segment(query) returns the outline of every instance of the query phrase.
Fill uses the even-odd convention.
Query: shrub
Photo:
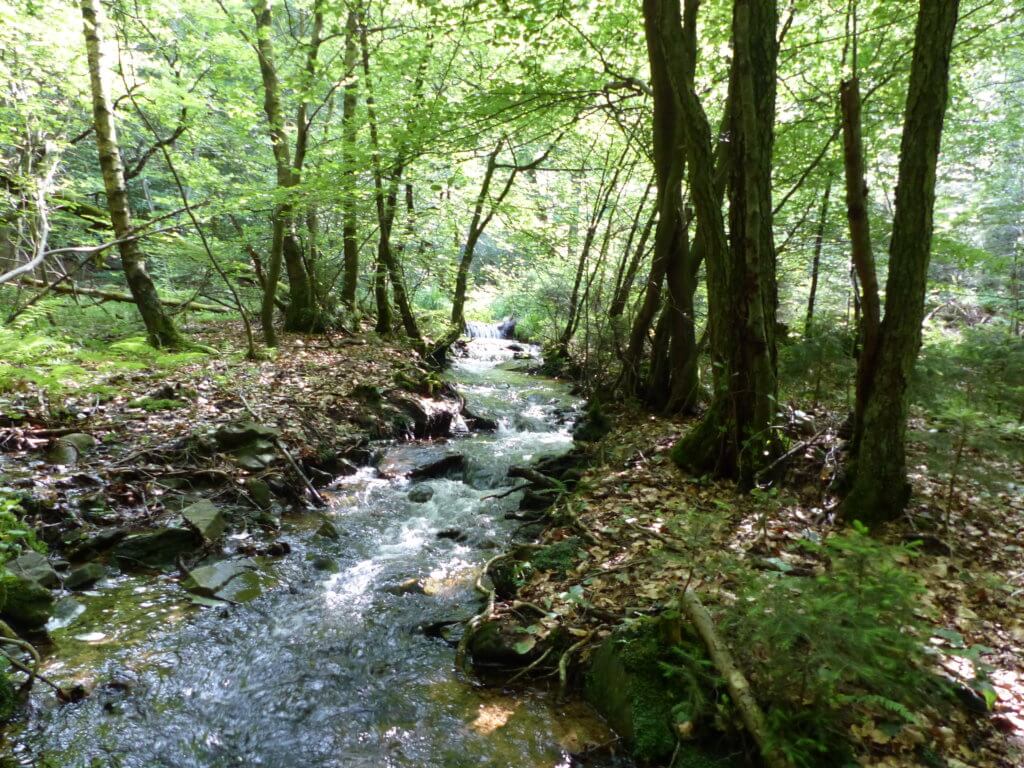
[[[928,668],[924,639],[928,636],[920,611],[923,587],[918,577],[898,563],[913,555],[912,548],[887,546],[858,531],[833,537],[823,544],[808,542],[804,545],[824,562],[827,572],[816,577],[797,577],[771,573],[748,578],[722,623],[733,647],[744,649],[743,663],[765,705],[771,734],[797,766],[819,765],[826,754],[836,764],[849,755],[847,731],[857,720],[870,718],[907,723],[916,722],[915,712],[941,701],[942,680]]]

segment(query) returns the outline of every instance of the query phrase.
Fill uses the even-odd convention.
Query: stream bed
[[[265,594],[246,604],[196,607],[171,577],[126,575],[104,582],[84,599],[85,613],[57,631],[43,672],[61,681],[81,677],[96,688],[80,702],[60,705],[49,690],[37,685],[26,721],[12,735],[13,762],[3,766],[162,768],[257,766],[316,768],[331,766],[515,766],[530,767],[607,766],[609,758],[578,757],[614,737],[583,703],[556,704],[548,692],[484,688],[456,672],[451,645],[420,630],[425,624],[469,617],[480,608],[472,583],[482,564],[506,546],[518,522],[504,517],[518,506],[519,493],[492,498],[510,485],[506,469],[570,450],[571,422],[580,405],[562,384],[510,369],[508,342],[480,338],[469,343],[470,357],[456,361],[450,375],[475,413],[500,422],[497,432],[468,435],[442,443],[395,446],[388,460],[411,465],[446,451],[466,457],[462,475],[413,483],[401,475],[388,479],[368,468],[335,484],[327,515],[341,534],[336,540],[317,535],[320,517],[291,518],[284,533],[293,553],[267,567]],[[426,502],[412,502],[408,493],[414,485],[428,485],[433,494]]]

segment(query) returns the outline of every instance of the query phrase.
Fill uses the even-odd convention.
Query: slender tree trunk
[[[474,205],[473,213],[457,272],[451,315],[451,331],[456,334],[461,334],[465,325],[464,308],[468,285],[470,270],[475,254],[475,249],[481,234],[493,215],[493,210],[485,216],[484,209],[496,168],[498,155],[505,141],[503,137],[488,156],[484,177]],[[511,177],[503,191],[498,202],[504,198],[511,186]]]
[[[905,438],[907,410],[906,392],[920,346],[934,213],[936,169],[947,102],[950,58],[959,5],[958,0],[922,0],[918,15],[902,139],[892,235],[890,241],[885,316],[880,329],[878,351],[871,363],[873,371],[863,376],[867,388],[862,400],[861,433],[850,469],[853,482],[841,508],[845,517],[871,525],[898,517],[910,496],[906,473]],[[862,354],[859,365],[867,364]]]
[[[359,249],[357,231],[357,208],[354,200],[356,179],[353,157],[358,128],[355,117],[358,101],[358,86],[354,74],[358,63],[357,14],[353,8],[348,14],[345,30],[344,69],[349,80],[344,89],[342,109],[342,127],[344,160],[346,169],[344,175],[345,182],[342,209],[343,222],[342,229],[344,270],[341,295],[342,303],[350,310],[355,310],[359,268]]]
[[[808,299],[804,330],[805,338],[810,339],[813,335],[813,325],[816,297],[819,279],[820,263],[823,247],[826,228],[832,180],[831,173],[827,179],[822,201],[815,239],[811,273],[811,281]]]
[[[646,42],[650,67],[654,107],[652,126],[653,150],[657,189],[656,206],[658,217],[654,237],[654,254],[642,304],[634,320],[623,362],[623,387],[628,394],[644,394],[640,366],[649,329],[661,302],[661,288],[672,262],[677,262],[683,257],[682,212],[681,186],[685,167],[685,154],[682,150],[683,139],[681,122],[669,72],[670,64],[666,51],[666,41],[660,29],[662,23],[676,24],[680,22],[678,0],[644,0],[643,6]],[[669,329],[683,330],[683,323],[669,323]],[[671,301],[665,306],[668,311],[680,311]],[[679,267],[674,265],[670,267],[677,276]],[[678,279],[675,288],[682,289]]]
[[[101,11],[99,0],[81,0],[81,6],[92,97],[94,127],[110,217],[116,238],[123,240],[118,247],[127,284],[147,330],[148,339],[152,346],[174,348],[185,346],[185,342],[161,304],[156,288],[146,269],[145,258],[137,239],[124,240],[132,235],[132,221],[123,165],[117,138],[113,104],[105,75],[102,51]]]
[[[859,443],[863,427],[864,399],[867,395],[878,349],[881,320],[880,296],[869,223],[867,190],[861,127],[861,105],[858,79],[854,77],[841,84],[840,97],[843,122],[845,178],[846,185],[847,215],[851,237],[851,259],[860,288],[860,299],[858,305],[861,309],[859,332],[861,344],[856,387],[853,438],[854,450]]]
[[[384,186],[380,141],[373,90],[370,77],[370,65],[366,23],[366,18],[359,20],[359,38],[364,79],[365,101],[371,141],[371,164],[373,173],[376,205],[379,227],[375,292],[378,316],[376,330],[383,334],[390,333],[390,308],[387,301],[386,281],[390,280],[406,334],[417,342],[422,338],[406,294],[403,278],[391,245],[391,238],[401,178],[404,171],[405,155],[404,148],[399,149],[388,187]],[[420,65],[414,89],[414,101],[418,101],[423,82],[426,59]]]
[[[645,253],[650,236],[657,220],[657,210],[655,206],[650,213],[631,256],[628,253],[624,254],[624,259],[628,257],[629,261],[615,292],[609,310],[609,316],[615,318],[623,316],[627,302]]]
[[[657,182],[653,179],[648,184],[637,208],[629,234],[616,275],[612,301],[609,307],[609,316],[613,318],[620,317],[623,313],[649,234],[656,220],[657,210],[656,206],[648,217],[647,222],[641,230],[640,223],[651,190]],[[633,251],[633,243],[638,230],[641,234],[637,249]]]

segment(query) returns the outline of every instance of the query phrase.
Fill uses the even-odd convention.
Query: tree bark
[[[261,322],[267,346],[276,346],[276,333],[274,327],[274,311],[277,287],[283,262],[289,278],[289,302],[285,317],[285,327],[290,330],[314,330],[319,324],[311,282],[295,231],[294,203],[286,200],[276,206],[272,218],[272,241],[267,267],[261,311]],[[272,38],[272,0],[258,0],[252,11],[256,20],[256,45],[264,93],[264,106],[275,163],[278,190],[288,190],[299,184],[307,147],[308,137],[306,94],[300,96],[295,155],[292,159],[280,99],[280,86],[276,68]],[[307,76],[315,66],[323,20],[321,5],[317,3],[314,13],[314,23],[307,60]]]
[[[397,204],[398,193],[406,160],[404,147],[399,147],[387,189],[384,185],[380,140],[375,102],[370,76],[369,49],[365,17],[358,22],[366,106],[371,142],[371,158],[379,229],[375,291],[378,315],[376,329],[379,334],[390,334],[391,314],[387,299],[386,283],[390,280],[406,334],[415,341],[421,341],[421,336],[405,290],[403,277],[391,245],[391,238]],[[426,62],[425,57],[419,67],[416,81],[413,86],[414,102],[419,102],[423,85]]]
[[[120,149],[118,144],[112,100],[105,75],[102,51],[101,13],[99,0],[81,0],[87,58],[89,68],[95,133],[110,217],[116,239],[123,240],[118,247],[127,283],[146,328],[149,341],[153,346],[175,348],[184,346],[185,342],[161,304],[156,288],[146,269],[145,257],[137,240],[128,239],[132,233],[132,220]]]
[[[457,272],[450,323],[452,333],[461,334],[465,325],[464,308],[470,270],[475,254],[475,248],[483,231],[493,216],[494,208],[485,216],[483,212],[497,165],[497,158],[506,139],[502,138],[488,156],[485,172],[474,206],[473,213]],[[494,205],[500,204],[507,195],[514,181],[515,169],[513,171]]]
[[[906,478],[905,436],[907,411],[907,388],[920,346],[934,213],[936,169],[947,102],[950,58],[959,9],[959,0],[922,0],[918,14],[901,147],[892,236],[890,240],[885,315],[880,328],[878,349],[871,366],[862,376],[866,389],[861,406],[861,433],[850,467],[852,484],[842,506],[843,516],[872,525],[896,518],[909,500],[909,485]],[[862,354],[859,367],[867,364]]]

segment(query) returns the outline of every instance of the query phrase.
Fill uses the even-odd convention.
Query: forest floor
[[[562,498],[565,525],[548,529],[543,540],[548,543],[581,538],[588,543],[567,572],[535,571],[517,593],[519,602],[546,607],[577,636],[589,637],[588,655],[624,616],[655,615],[686,588],[696,591],[715,614],[735,600],[739,581],[755,573],[814,578],[824,575],[823,563],[803,542],[822,540],[843,528],[828,511],[827,483],[835,469],[836,427],[825,412],[796,439],[787,485],[781,490],[739,494],[733,484],[687,477],[673,465],[668,452],[688,425],[629,410],[609,410],[613,431],[588,449],[592,462],[573,493]],[[1010,768],[1024,764],[1024,525],[1024,508],[1004,483],[994,494],[984,478],[1018,476],[1020,468],[997,451],[967,450],[960,477],[951,485],[949,477],[926,470],[933,448],[920,440],[910,445],[914,499],[903,520],[883,531],[898,563],[921,581],[920,615],[933,629],[930,641],[946,674],[962,682],[968,706],[940,712],[923,709],[912,714],[914,722],[864,717],[850,725],[849,734],[862,765],[895,767],[927,764]],[[785,649],[795,676],[800,672],[800,648]],[[915,434],[924,440],[930,432],[919,420]]]

